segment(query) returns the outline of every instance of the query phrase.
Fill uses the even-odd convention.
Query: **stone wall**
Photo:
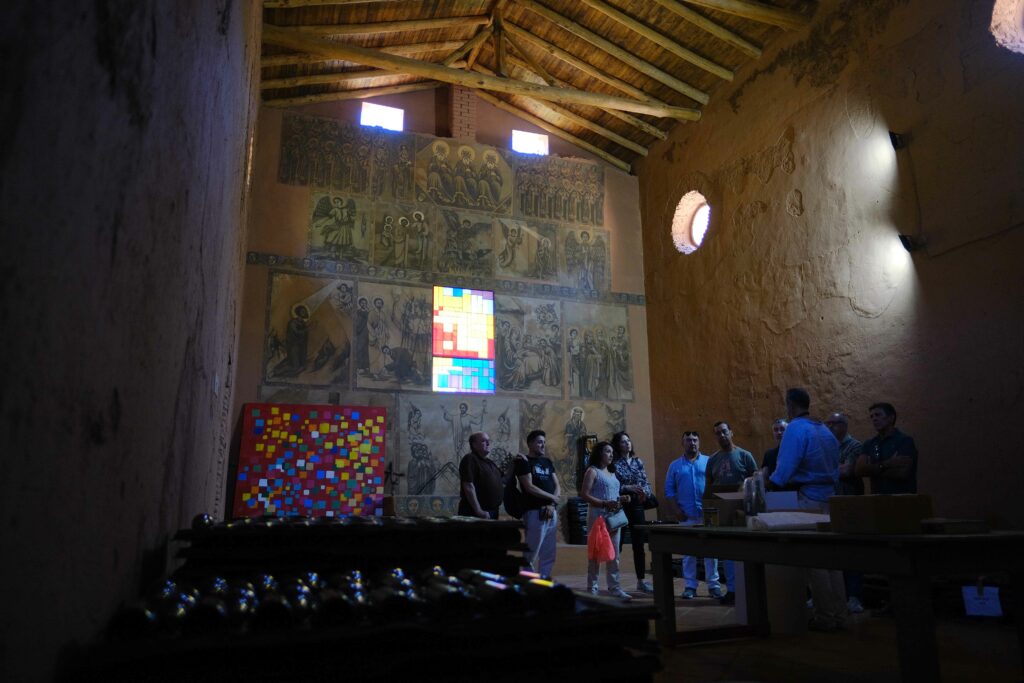
[[[1024,421],[1024,273],[1018,264],[1024,252],[1024,165],[1024,56],[999,47],[989,32],[992,1],[881,0],[870,2],[822,1],[809,29],[791,33],[714,95],[701,123],[677,127],[668,140],[654,147],[639,169],[650,349],[660,371],[652,374],[654,439],[660,473],[678,453],[681,430],[700,429],[705,451],[713,453],[712,422],[730,420],[739,444],[759,454],[771,446],[770,422],[784,413],[782,394],[789,385],[809,388],[814,413],[845,409],[857,439],[871,436],[866,407],[875,400],[895,403],[901,428],[916,438],[920,452],[919,489],[934,496],[938,515],[986,518],[999,525],[1024,525],[1024,516],[1013,502],[1024,471],[1016,445],[995,444],[992,436]],[[713,215],[703,248],[687,256],[675,251],[668,228],[681,195],[696,188],[709,199]],[[928,247],[910,254],[900,246],[898,233],[924,237]],[[894,151],[887,131],[906,134],[908,147]]]

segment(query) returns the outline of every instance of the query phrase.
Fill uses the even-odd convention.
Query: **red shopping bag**
[[[605,520],[603,515],[599,515],[594,522],[589,532],[588,541],[588,559],[599,562],[607,562],[613,560],[615,556],[615,549],[612,544]]]

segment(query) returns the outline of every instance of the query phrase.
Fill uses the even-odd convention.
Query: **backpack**
[[[518,487],[517,478],[513,472],[504,485],[503,500],[503,505],[507,514],[516,519],[521,519],[525,511],[524,506],[524,496],[520,491]]]

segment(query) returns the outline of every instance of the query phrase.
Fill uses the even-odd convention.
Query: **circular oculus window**
[[[705,197],[697,191],[691,191],[684,195],[677,206],[672,220],[671,233],[674,244],[677,250],[685,254],[690,254],[700,247],[704,239],[708,228],[710,217],[710,207]]]

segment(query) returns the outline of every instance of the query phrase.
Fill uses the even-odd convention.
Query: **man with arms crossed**
[[[726,421],[718,421],[713,427],[720,449],[710,457],[707,469],[707,490],[713,493],[713,487],[730,487],[734,491],[739,489],[744,479],[753,475],[758,469],[757,463],[750,452],[735,445],[733,441],[733,432]],[[724,560],[727,592],[724,596],[719,596],[723,604],[733,604],[735,600],[735,562],[731,560]]]
[[[460,500],[458,510],[459,515],[472,516],[484,519],[497,519],[499,507],[503,497],[502,473],[496,464],[488,458],[490,447],[490,436],[483,432],[477,432],[470,435],[469,440],[470,452],[463,457],[459,465],[460,487]]]

